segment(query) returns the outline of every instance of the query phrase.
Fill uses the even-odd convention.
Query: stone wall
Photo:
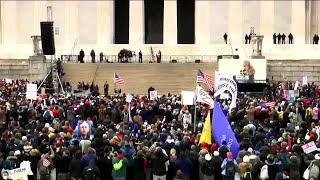
[[[46,76],[48,72],[48,68],[50,67],[45,58],[45,56],[30,56],[29,59],[18,59],[10,60],[0,59],[0,78],[22,79],[27,79],[31,81],[37,81],[41,80]]]
[[[286,80],[295,81],[299,78],[303,79],[302,78],[302,76],[308,76],[308,81],[311,82],[316,82],[316,83],[320,82],[320,61],[318,60],[268,60],[267,63],[267,78],[271,80],[277,81],[281,81]]]

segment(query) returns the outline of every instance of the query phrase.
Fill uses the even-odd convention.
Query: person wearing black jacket
[[[67,180],[69,171],[68,167],[69,167],[71,161],[71,157],[68,150],[66,149],[60,153],[54,156],[53,162],[54,162],[58,176],[58,179],[61,180]]]
[[[146,179],[146,175],[144,171],[144,163],[145,161],[143,153],[141,150],[139,150],[134,158],[134,163],[133,168],[134,166],[134,175],[133,179],[136,180],[144,180]]]
[[[73,159],[71,160],[69,168],[70,176],[71,178],[76,180],[81,179],[83,175],[83,171],[85,167],[85,163],[81,160],[82,154],[81,150],[77,150],[75,154],[74,155]]]
[[[168,160],[168,157],[165,155],[160,147],[157,147],[156,152],[152,155],[151,160],[152,169],[153,177],[154,180],[166,180],[166,173],[167,171],[166,166],[167,166],[166,164]]]
[[[98,159],[96,163],[100,171],[100,178],[103,179],[107,179],[112,180],[112,167],[113,169],[112,162],[112,156],[110,154],[108,155],[105,153],[102,152],[98,154]],[[109,153],[111,152],[110,150]]]

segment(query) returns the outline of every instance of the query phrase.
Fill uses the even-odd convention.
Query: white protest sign
[[[157,91],[150,91],[150,100],[156,100],[158,98],[157,93]]]
[[[3,178],[7,177],[8,179],[17,180],[23,179],[27,178],[28,174],[28,172],[26,168],[15,168],[17,169],[7,170],[3,170],[2,173]]]
[[[26,98],[28,99],[35,100],[37,99],[37,84],[27,84]]]
[[[5,78],[5,82],[8,84],[12,84],[12,79],[8,78]]]
[[[299,86],[299,81],[296,81],[295,83],[294,90],[297,90]]]
[[[224,74],[218,73],[216,73],[215,76],[218,76],[217,79],[215,92],[214,97],[216,97],[226,92],[227,90],[231,95],[232,97],[230,106],[230,110],[236,107],[236,103],[237,95],[238,91],[236,82],[234,81],[232,76]]]
[[[194,91],[181,91],[182,104],[185,105],[194,105],[195,93]]]
[[[131,94],[127,94],[126,98],[126,102],[130,103],[132,101],[133,97]]]
[[[303,80],[302,84],[305,85],[309,84],[308,83],[308,77],[307,76],[303,76]]]
[[[319,149],[315,146],[317,145],[313,142],[315,141],[312,141],[302,146],[302,148],[305,154],[306,153],[307,154],[313,152],[313,151],[317,151]]]

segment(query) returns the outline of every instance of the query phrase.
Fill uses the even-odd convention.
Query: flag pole
[[[114,74],[114,81],[113,79],[114,85],[114,93],[116,93],[116,88],[115,75],[115,71]]]

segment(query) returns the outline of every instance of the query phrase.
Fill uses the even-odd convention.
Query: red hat
[[[200,142],[200,149],[207,149],[208,151],[208,144],[206,142],[202,142],[201,144]]]
[[[211,145],[210,151],[213,152],[217,150],[218,150],[218,145],[214,143]]]
[[[315,139],[316,137],[317,136],[313,133],[309,133],[311,134],[309,135],[311,140]]]

